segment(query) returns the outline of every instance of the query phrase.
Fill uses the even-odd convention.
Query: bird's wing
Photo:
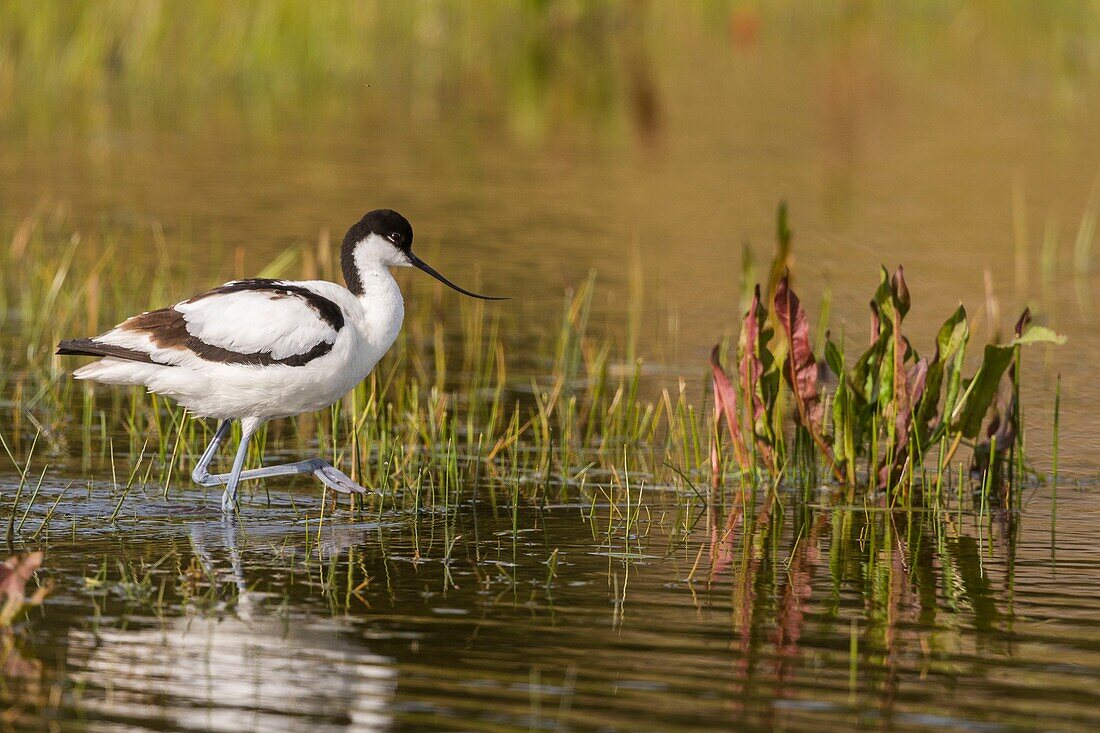
[[[336,303],[302,284],[273,280],[252,279],[230,282],[168,308],[148,312],[131,318],[101,336],[61,343],[61,353],[82,353],[177,366],[193,365],[196,360],[231,364],[300,366],[328,353],[344,325],[343,313]]]

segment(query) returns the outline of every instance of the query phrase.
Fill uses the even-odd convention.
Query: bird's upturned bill
[[[478,294],[467,290],[455,284],[447,279],[410,251],[406,253],[411,264],[456,291],[468,296],[485,300],[506,300],[506,297],[497,297]]]

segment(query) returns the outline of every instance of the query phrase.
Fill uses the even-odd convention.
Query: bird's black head
[[[413,240],[413,231],[410,223],[402,214],[390,209],[377,209],[367,213],[355,224],[348,230],[343,242],[343,250],[347,251],[373,234],[385,239],[402,252],[410,252]]]
[[[499,299],[470,292],[456,285],[437,272],[412,252],[413,233],[411,225],[405,217],[391,209],[378,209],[368,213],[358,222],[350,228],[344,238],[341,253],[341,264],[348,287],[355,295],[362,295],[364,291],[362,273],[366,268],[377,267],[412,266],[421,270],[460,293],[477,298],[492,300]]]

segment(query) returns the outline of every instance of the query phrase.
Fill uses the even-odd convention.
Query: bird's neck
[[[404,311],[402,294],[388,267],[380,263],[364,263],[356,271],[358,288],[350,288],[357,298],[365,314],[365,322],[370,340],[384,349],[388,349],[395,339],[402,323]]]

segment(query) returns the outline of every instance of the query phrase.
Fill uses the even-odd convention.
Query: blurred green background
[[[380,104],[395,116],[463,113],[506,122],[514,134],[537,138],[562,121],[620,133],[625,125],[650,126],[661,107],[660,68],[705,52],[699,45],[723,44],[733,52],[751,53],[774,43],[794,44],[811,54],[859,42],[872,43],[897,64],[943,70],[961,58],[975,66],[998,65],[1006,77],[1023,74],[1031,84],[1051,85],[1049,103],[1067,112],[1094,79],[1100,62],[1096,41],[1099,22],[1095,2],[928,0],[901,4],[848,0],[749,2],[721,0],[675,3],[644,0],[489,0],[477,3],[439,0],[412,3],[269,0],[175,2],[120,0],[53,2],[6,0],[0,4],[0,119],[13,129],[45,131],[79,124],[100,127],[152,118],[176,124],[204,114],[203,105],[238,103],[257,122],[270,115],[312,116],[343,102]]]

